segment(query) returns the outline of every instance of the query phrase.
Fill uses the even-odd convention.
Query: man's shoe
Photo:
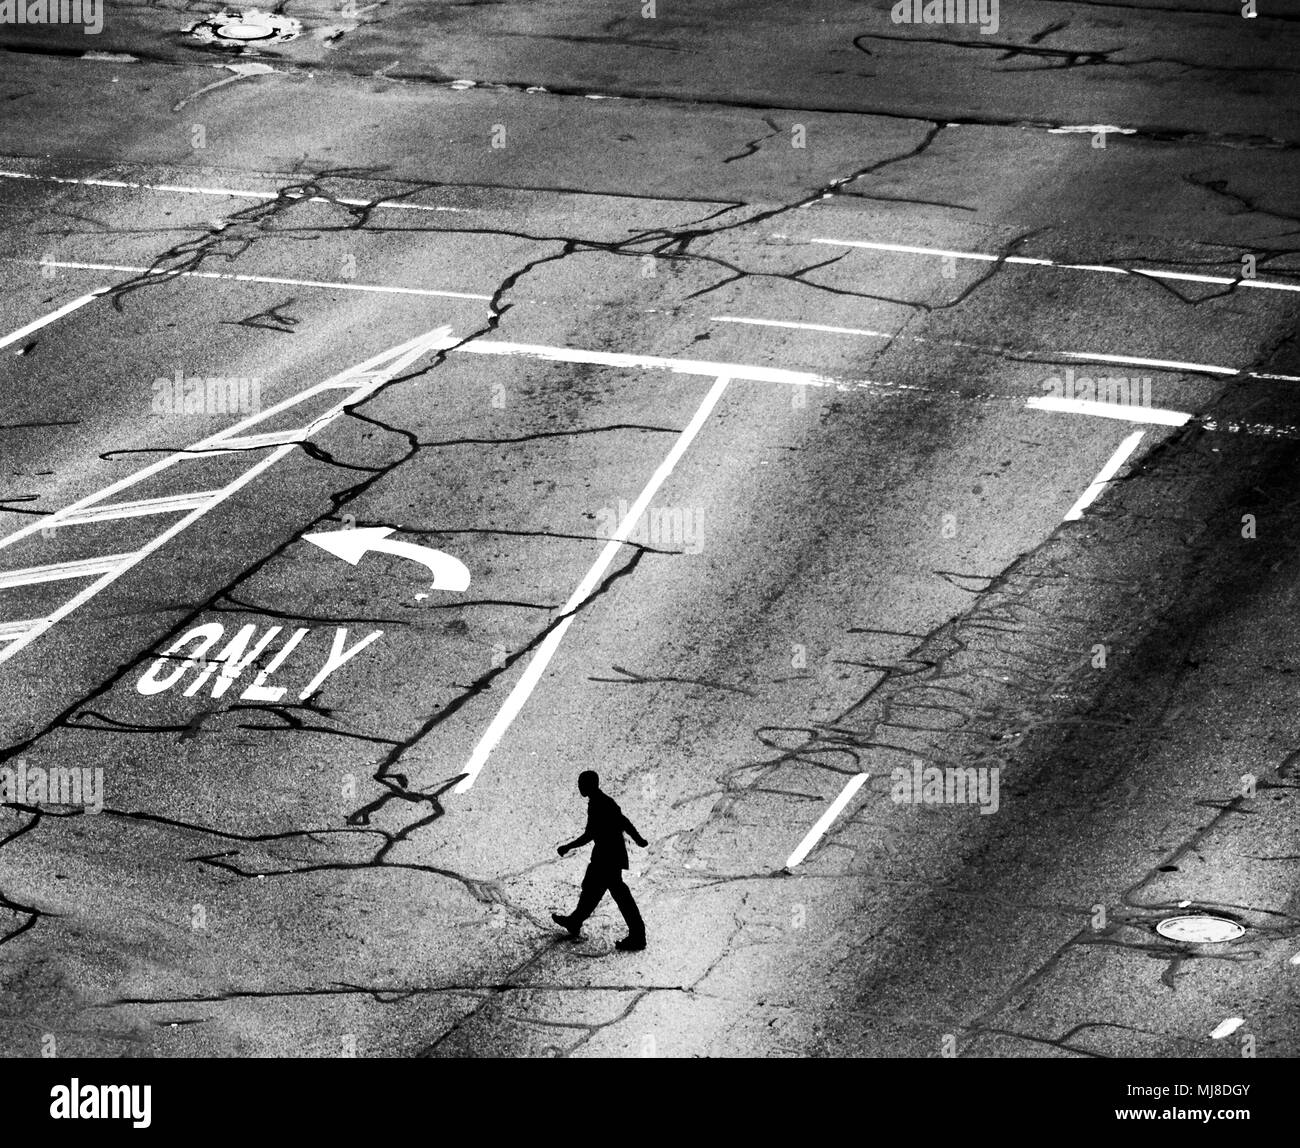
[[[571,937],[578,937],[581,932],[581,924],[574,922],[573,917],[557,913],[552,913],[552,919],[562,927],[566,929]]]
[[[646,941],[644,936],[637,937],[629,936],[615,942],[615,947],[621,951],[639,951],[646,949]]]

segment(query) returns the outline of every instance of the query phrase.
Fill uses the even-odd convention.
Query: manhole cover
[[[189,34],[201,42],[238,47],[249,44],[281,43],[297,37],[301,32],[301,23],[295,19],[254,9],[243,11],[223,11],[202,21],[189,29]]]
[[[1243,926],[1227,918],[1206,914],[1186,914],[1162,920],[1156,926],[1156,931],[1162,936],[1172,940],[1187,943],[1220,943],[1240,938],[1246,932]]]

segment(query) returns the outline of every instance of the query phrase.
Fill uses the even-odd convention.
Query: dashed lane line
[[[272,200],[281,198],[281,193],[255,190],[169,184],[157,184],[100,178],[79,178],[0,170],[0,178],[15,179],[70,185],[181,194]],[[344,197],[287,195],[283,198],[316,203],[329,203],[367,208],[433,212],[469,213],[474,209],[440,205],[426,205],[386,199],[372,200]]]
[[[437,289],[403,287],[373,284],[361,284],[337,281],[324,281],[244,274],[195,271],[173,271],[163,268],[70,261],[41,260],[40,266],[66,269],[106,271],[154,275],[167,278],[190,278],[318,288],[325,289],[486,301],[491,301],[492,296],[488,294],[460,292]]]
[[[826,238],[795,239],[789,235],[776,233],[771,238],[789,241],[862,249],[899,254],[911,254],[923,256],[1064,270],[1112,274],[1124,276],[1217,285],[1236,285],[1243,288],[1289,292],[1300,292],[1300,284],[1252,277],[1226,277],[1158,269],[1122,267],[1113,265],[1064,263],[1044,258],[971,252],[894,243]]]
[[[1167,371],[1182,371],[1227,376],[1237,376],[1278,381],[1300,382],[1300,376],[1250,371],[1219,365],[1093,352],[1079,352],[1055,350],[1032,351],[954,340],[933,338],[869,329],[738,316],[715,315],[708,318],[712,322],[810,331],[853,336],[895,340],[973,350],[998,355],[1037,355],[1063,358],[1078,361],[1144,367]]]

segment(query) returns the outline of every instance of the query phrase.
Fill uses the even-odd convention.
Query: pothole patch
[[[187,30],[188,34],[199,42],[234,48],[282,43],[297,38],[302,32],[301,22],[291,17],[251,9],[247,10],[224,10],[194,25]]]

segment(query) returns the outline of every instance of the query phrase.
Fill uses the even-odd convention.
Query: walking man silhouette
[[[636,951],[647,947],[644,925],[636,903],[621,874],[628,868],[628,855],[623,837],[625,832],[643,849],[648,844],[622,812],[617,803],[599,788],[599,777],[594,771],[587,770],[579,774],[578,792],[588,799],[588,817],[585,832],[578,838],[557,848],[560,857],[588,843],[594,843],[588,867],[584,876],[578,906],[571,915],[553,913],[552,918],[575,938],[580,935],[583,922],[591,915],[607,891],[612,895],[627,924],[628,936],[616,942],[616,948],[623,951]]]

